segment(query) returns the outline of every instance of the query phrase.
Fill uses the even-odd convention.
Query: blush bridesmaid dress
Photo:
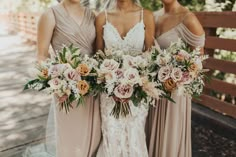
[[[178,96],[176,92],[172,92],[171,96],[175,101],[177,103],[173,103],[164,99],[162,99],[156,102],[156,107],[152,107],[149,112],[147,123],[147,142],[149,149],[149,157],[192,157],[191,136],[191,96]],[[179,37],[188,44],[194,47],[203,47],[205,42],[205,34],[198,36],[194,34],[183,24],[184,18],[181,22],[173,28],[161,35],[156,37],[156,39],[161,48],[167,48],[171,43],[177,41]],[[155,12],[155,21],[157,22],[161,12]]]

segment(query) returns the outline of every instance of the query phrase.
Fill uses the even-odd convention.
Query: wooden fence
[[[217,28],[223,27],[224,28],[236,28],[236,12],[197,12],[196,14],[204,28],[206,33],[206,38],[205,53],[209,54],[210,58],[206,62],[205,67],[211,69],[212,71],[218,70],[222,72],[236,74],[236,63],[234,62],[227,61],[214,58],[215,49],[226,50],[232,51],[236,52],[236,40],[230,39],[224,39],[217,37],[216,30],[217,32]],[[219,92],[224,94],[228,94],[235,98],[236,94],[236,85],[225,81],[214,78],[212,78],[211,82],[206,84],[205,93],[200,97],[201,101],[197,100],[193,100],[196,102],[217,111],[236,118],[236,105],[223,101],[217,98],[212,96],[211,93],[213,91]],[[36,44],[36,39],[37,31],[36,27],[39,14],[35,14],[19,13],[17,14],[13,13],[7,15],[10,23],[9,29],[10,31],[15,30],[13,31],[21,32],[26,39],[32,41]],[[212,76],[212,72],[208,73]]]
[[[214,70],[218,70],[221,72],[227,73],[236,74],[236,62],[233,62],[214,58],[214,54],[216,49],[221,50],[227,50],[236,53],[236,40],[231,39],[219,38],[216,33],[217,28],[236,28],[236,12],[199,12],[195,13],[203,26],[206,34],[205,53],[209,54],[209,58],[204,65],[206,69],[207,68],[212,71],[208,74],[213,77],[210,82],[206,84],[204,94],[200,97],[201,101],[195,100],[194,101],[205,106],[222,113],[236,118],[236,105],[228,102],[223,101],[217,98],[212,96],[212,91],[230,95],[233,100],[236,95],[236,84],[226,82],[226,81],[215,78],[212,76]]]
[[[21,34],[23,38],[34,43],[36,43],[37,39],[37,25],[38,19],[40,14],[38,13],[9,13],[8,16],[9,32],[17,32]]]

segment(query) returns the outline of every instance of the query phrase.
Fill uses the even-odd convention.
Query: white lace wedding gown
[[[130,104],[132,115],[125,117],[121,117],[117,119],[110,115],[111,112],[115,104],[114,100],[105,94],[101,94],[101,104],[102,130],[103,138],[96,157],[148,157],[148,154],[146,144],[145,127],[146,119],[148,112],[148,105],[139,103],[141,104],[136,108],[130,101]],[[141,12],[141,21],[137,23],[134,27],[130,29],[126,36],[122,39],[117,30],[107,19],[107,14],[105,11],[106,19],[106,23],[104,26],[104,39],[106,48],[120,49],[126,52],[141,52],[144,46],[145,30],[143,20],[143,9]]]

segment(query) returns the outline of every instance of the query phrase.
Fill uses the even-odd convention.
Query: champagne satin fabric
[[[147,133],[147,142],[149,150],[149,157],[192,157],[191,136],[191,97],[187,96],[179,96],[174,91],[172,94],[172,99],[174,99],[176,103],[172,103],[166,99],[162,99],[156,102],[156,107],[150,108],[149,115],[147,121],[146,129]],[[205,42],[205,35],[199,36],[192,34],[182,22],[176,26],[165,33],[156,38],[157,41],[161,48],[167,48],[171,42],[177,41],[179,37],[180,38],[190,45],[203,47]],[[156,14],[155,19],[157,22],[158,16],[160,15]]]
[[[53,104],[55,108],[56,129],[56,157],[88,157],[95,156],[101,137],[101,124],[99,106],[99,100],[91,96],[87,96],[85,100],[86,104],[73,109],[69,114],[65,114],[58,109],[57,103]],[[69,45],[72,43],[76,46],[80,48],[82,53],[92,55],[93,49],[93,43],[95,39],[95,28],[94,24],[95,16],[89,9],[85,9],[84,17],[81,25],[77,24],[71,16],[67,12],[63,6],[60,4],[53,7],[52,8],[56,22],[56,24],[51,42],[52,46],[55,51],[60,50],[63,45]]]

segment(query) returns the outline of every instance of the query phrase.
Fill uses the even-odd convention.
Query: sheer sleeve
[[[179,33],[182,39],[190,45],[196,47],[204,47],[205,43],[205,34],[204,34],[200,36],[194,34],[182,23],[178,26],[180,27],[177,27]]]

